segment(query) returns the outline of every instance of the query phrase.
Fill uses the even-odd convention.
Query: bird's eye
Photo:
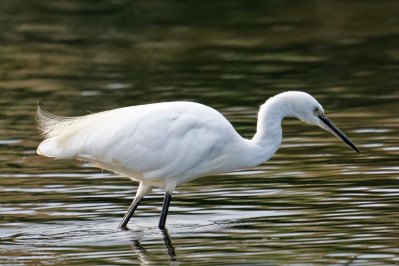
[[[318,114],[320,109],[318,109],[320,108],[316,106],[313,111],[313,112],[316,116]]]

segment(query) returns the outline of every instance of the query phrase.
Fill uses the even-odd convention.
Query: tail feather
[[[51,138],[56,136],[60,134],[63,130],[64,129],[73,123],[76,119],[77,118],[71,117],[59,116],[52,114],[38,106],[36,119],[38,127],[45,139]]]
[[[37,154],[49,157],[66,158],[74,156],[73,152],[67,149],[58,143],[57,138],[67,131],[67,128],[77,121],[79,121],[81,117],[67,117],[54,115],[43,109],[38,106],[36,119],[37,125],[43,136],[44,140],[39,146],[37,150]]]

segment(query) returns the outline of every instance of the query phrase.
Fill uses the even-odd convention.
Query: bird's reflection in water
[[[138,258],[142,263],[147,264],[151,264],[151,260],[149,255],[148,254],[147,249],[140,244],[139,240],[135,239],[132,244],[133,249],[135,250],[138,255]],[[168,232],[167,229],[166,229],[161,230],[161,231],[163,235],[164,246],[166,247],[170,262],[175,262],[176,260],[176,255],[175,250],[174,248]]]
[[[169,261],[176,261],[176,257],[175,250],[169,236],[167,229],[163,229],[162,231],[163,235],[164,244],[167,249],[169,257]]]

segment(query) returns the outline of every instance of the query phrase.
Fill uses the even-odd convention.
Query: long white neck
[[[253,138],[249,141],[252,151],[252,153],[257,159],[253,162],[254,166],[268,160],[280,147],[282,139],[282,129],[281,124],[284,117],[289,116],[295,116],[292,104],[292,100],[286,98],[284,94],[281,94],[269,99],[266,103],[261,106],[258,114],[257,131]]]
[[[313,124],[319,124],[312,112],[312,108],[315,106],[322,108],[314,98],[307,93],[296,91],[289,91],[277,95],[266,101],[266,103],[261,106],[258,114],[257,131],[253,138],[249,140],[242,138],[238,145],[233,150],[232,154],[234,154],[230,159],[231,162],[230,167],[236,169],[249,168],[260,164],[270,159],[279,148],[282,140],[282,129],[281,125],[283,118],[289,116],[296,117],[301,120]]]
[[[290,115],[290,105],[280,97],[273,97],[260,107],[258,115],[257,127],[257,131],[252,140],[256,144],[260,146],[268,146],[272,144],[278,144],[278,147],[281,143],[282,137],[282,130],[281,125],[283,117]]]

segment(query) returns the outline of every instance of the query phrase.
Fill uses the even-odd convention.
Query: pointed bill
[[[318,117],[321,121],[322,122],[322,126],[328,131],[335,135],[335,136],[339,138],[352,148],[354,150],[359,153],[361,152],[359,150],[350,139],[336,126],[323,114],[320,115],[318,115]]]

